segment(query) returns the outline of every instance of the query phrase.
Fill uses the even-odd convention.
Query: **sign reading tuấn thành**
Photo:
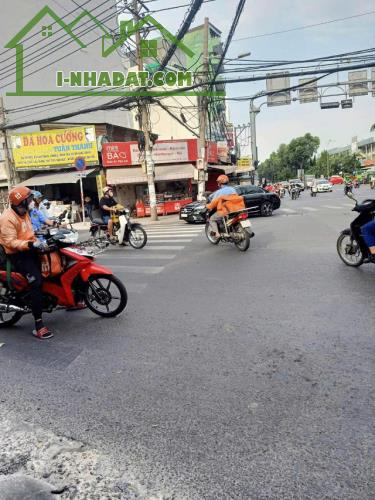
[[[11,135],[11,143],[14,162],[16,168],[21,169],[50,167],[51,166],[74,166],[77,157],[84,158],[87,165],[94,165],[98,164],[98,156],[95,127],[91,126],[89,127],[77,127],[65,129],[49,130],[30,133],[15,134]]]

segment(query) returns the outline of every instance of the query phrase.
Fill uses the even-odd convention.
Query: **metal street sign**
[[[300,103],[306,103],[317,102],[318,100],[318,93],[317,82],[311,82],[311,78],[301,78],[303,79],[299,79],[299,85],[304,85],[298,89],[299,99]],[[305,84],[310,81],[311,83]]]
[[[348,109],[353,107],[353,100],[351,99],[346,99],[341,101],[341,105],[342,109]]]
[[[77,157],[75,160],[75,168],[80,172],[84,171],[86,168],[86,162],[85,158],[81,157]]]
[[[267,92],[271,92],[271,94],[267,96],[267,106],[275,106],[291,104],[291,95],[290,91],[281,91],[284,89],[290,87],[290,78],[287,72],[283,73],[279,73],[279,77],[275,78],[267,78],[266,83]],[[277,92],[273,95],[272,92]],[[271,73],[267,74],[271,76]]]
[[[367,95],[369,91],[368,85],[367,70],[359,71],[348,72],[349,88],[349,96],[354,96]]]
[[[337,101],[333,101],[331,102],[321,102],[320,105],[321,109],[329,109],[338,108],[340,107],[340,103]]]

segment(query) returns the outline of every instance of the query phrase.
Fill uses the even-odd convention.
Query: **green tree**
[[[294,139],[288,144],[281,144],[276,152],[273,152],[268,159],[261,163],[258,172],[259,176],[267,179],[273,182],[297,177],[297,173],[298,169],[309,169],[314,161],[314,156],[318,149],[320,142],[319,138],[308,133],[303,136]]]
[[[357,154],[342,153],[332,156],[329,155],[327,151],[323,151],[317,160],[315,165],[310,168],[309,173],[313,174],[317,177],[323,176],[325,177],[329,177],[332,175],[337,175],[344,174],[350,175],[356,170],[360,168],[361,164],[356,155]]]

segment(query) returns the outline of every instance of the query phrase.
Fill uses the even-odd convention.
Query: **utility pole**
[[[155,173],[154,163],[152,157],[152,144],[150,135],[150,114],[149,105],[140,98],[139,107],[140,125],[143,132],[145,145],[145,164],[148,186],[151,221],[158,221],[157,210],[157,205],[155,185],[154,179]],[[141,39],[140,32],[136,30],[136,39],[137,61],[138,71],[143,71],[143,63],[141,51]],[[140,20],[138,0],[133,1],[133,7],[136,14],[134,16],[135,24]]]
[[[0,149],[2,149],[4,158],[3,159],[4,164],[7,177],[8,187],[8,192],[14,183],[14,179],[13,170],[10,158],[7,139],[7,135],[5,130],[0,128]],[[0,125],[3,124],[5,125],[5,113],[3,99],[0,95]]]
[[[252,98],[250,101],[250,119],[251,141],[251,148],[253,167],[257,169],[258,163],[258,155],[256,135],[256,115],[261,110],[254,105],[254,101]],[[252,171],[252,184],[254,184],[254,171]]]
[[[207,115],[208,101],[206,96],[201,96],[199,99],[199,123],[200,131],[198,143],[198,159],[197,163],[198,171],[198,193],[197,197],[199,201],[204,197],[205,189],[205,182],[207,169],[206,140],[206,131]],[[208,52],[209,38],[209,19],[206,17],[204,21],[203,44],[203,81],[208,81],[209,67],[209,56]],[[207,85],[202,88],[207,91]]]

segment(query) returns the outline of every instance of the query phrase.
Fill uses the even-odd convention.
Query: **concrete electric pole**
[[[198,159],[197,163],[198,171],[198,194],[197,196],[198,200],[202,200],[205,192],[205,182],[207,170],[206,138],[206,131],[207,115],[208,101],[207,96],[201,96],[199,99],[199,123],[200,131],[198,145]],[[203,81],[208,81],[209,69],[209,55],[208,51],[209,39],[209,19],[205,18],[204,22],[203,45],[203,72],[202,70]],[[204,86],[203,89],[207,91],[208,86]]]
[[[252,163],[254,168],[256,169],[258,165],[258,155],[256,135],[256,118],[257,112],[258,114],[260,110],[254,104],[254,102],[252,98],[250,101],[250,123],[251,141],[251,145]],[[254,183],[254,180],[251,182]],[[254,172],[253,170],[253,174],[254,176]],[[253,180],[253,175],[252,178]]]
[[[2,153],[3,158],[2,159],[4,163],[7,177],[8,190],[13,186],[15,182],[15,178],[10,158],[10,154],[8,148],[7,135],[5,130],[1,129],[1,124],[5,124],[5,113],[3,99],[4,98],[0,97],[0,150]]]
[[[157,205],[155,185],[154,179],[155,173],[154,163],[152,157],[152,147],[150,127],[150,118],[149,105],[140,98],[139,107],[140,125],[144,135],[145,157],[145,163],[148,187],[151,220],[156,221],[158,220],[157,211]],[[136,36],[136,41],[137,61],[138,71],[143,71],[143,62],[141,50],[141,38],[140,33],[137,29],[135,36]],[[133,7],[136,13],[134,17],[136,24],[140,18],[138,14],[139,10],[138,2],[134,0]]]

